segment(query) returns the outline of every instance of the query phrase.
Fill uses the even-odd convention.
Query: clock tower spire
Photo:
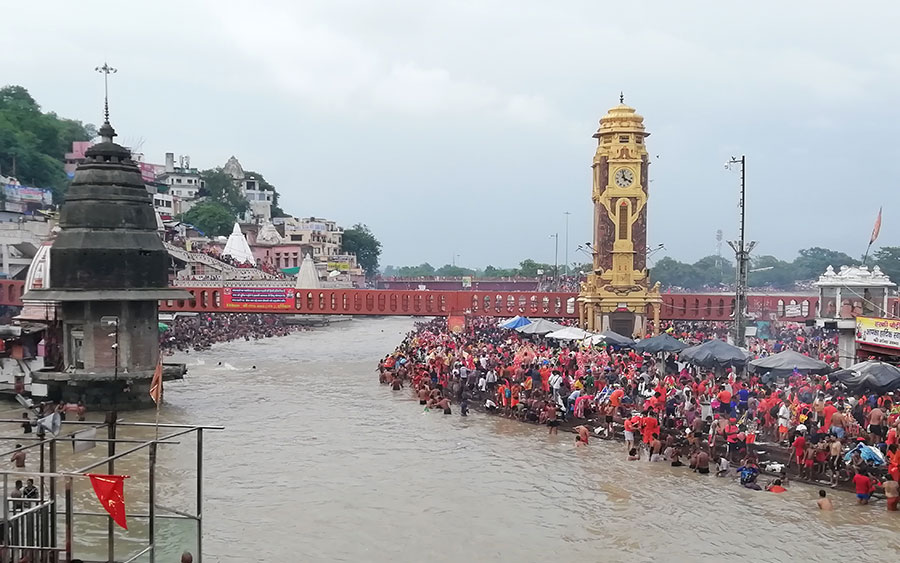
[[[624,104],[624,94],[620,92],[620,103],[600,119],[600,125],[593,137],[599,141],[592,163],[593,177],[592,199],[594,208],[593,267],[579,295],[581,325],[587,329],[599,331],[612,330],[629,337],[645,332],[647,318],[652,312],[657,329],[660,298],[657,287],[648,288],[648,271],[646,267],[648,179],[649,159],[644,140],[649,136],[644,127],[642,116],[636,113],[635,109]]]

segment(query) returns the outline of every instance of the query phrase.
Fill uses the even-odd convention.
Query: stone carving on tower
[[[629,337],[644,332],[650,308],[658,325],[659,287],[648,288],[648,271],[646,267],[647,231],[648,173],[649,161],[644,139],[650,135],[645,130],[642,116],[625,104],[623,95],[619,104],[601,118],[599,128],[593,136],[599,141],[592,165],[594,220],[593,255],[593,270],[582,287],[578,298],[581,325],[587,329],[599,331],[612,330]]]

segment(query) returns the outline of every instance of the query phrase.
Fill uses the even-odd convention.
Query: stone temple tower
[[[158,301],[191,298],[186,291],[168,288],[168,254],[157,232],[157,220],[150,196],[129,150],[113,142],[116,133],[107,118],[100,130],[101,141],[85,151],[85,160],[77,168],[60,213],[59,231],[49,253],[49,282],[28,291],[22,300],[55,303],[61,323],[57,337],[62,349],[60,372],[36,372],[35,382],[47,383],[51,399],[84,400],[90,406],[113,409],[146,406],[149,402],[149,383],[159,358]]]
[[[588,330],[601,331],[611,330],[629,337],[644,332],[649,315],[658,319],[660,299],[658,288],[648,288],[647,252],[647,209],[649,180],[648,175],[649,161],[645,141],[649,134],[645,130],[642,116],[624,103],[624,97],[620,97],[620,103],[601,118],[599,128],[593,136],[599,141],[592,164],[593,178],[592,198],[594,211],[593,269],[581,289],[578,300],[581,325]]]

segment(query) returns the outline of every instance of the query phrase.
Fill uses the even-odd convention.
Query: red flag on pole
[[[87,474],[91,481],[94,490],[101,504],[119,526],[127,530],[126,514],[124,496],[123,481],[128,476],[120,475],[111,475]]]
[[[872,245],[878,237],[880,233],[880,229],[882,220],[882,208],[880,207],[873,229],[869,244]]]
[[[149,393],[150,396],[158,408],[160,404],[162,395],[163,385],[163,371],[162,362],[160,358],[157,365],[152,378]]]

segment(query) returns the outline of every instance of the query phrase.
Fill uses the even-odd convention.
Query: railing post
[[[197,502],[197,550],[196,559],[197,563],[202,563],[202,556],[203,551],[202,546],[202,501],[203,497],[202,493],[203,469],[203,428],[197,429],[197,484],[196,488]]]
[[[108,437],[110,441],[108,443],[108,456],[111,457],[115,456],[115,445],[117,418],[117,412],[114,410],[107,413],[107,417]],[[114,521],[110,515],[108,518],[108,563],[115,563],[114,532]],[[115,470],[115,461],[111,458],[108,462],[107,473],[112,476]]]
[[[149,492],[148,496],[149,506],[149,519],[148,530],[150,550],[149,555],[150,563],[155,563],[156,559],[155,538],[155,516],[156,480],[155,476],[158,444],[154,442],[149,445]]]

